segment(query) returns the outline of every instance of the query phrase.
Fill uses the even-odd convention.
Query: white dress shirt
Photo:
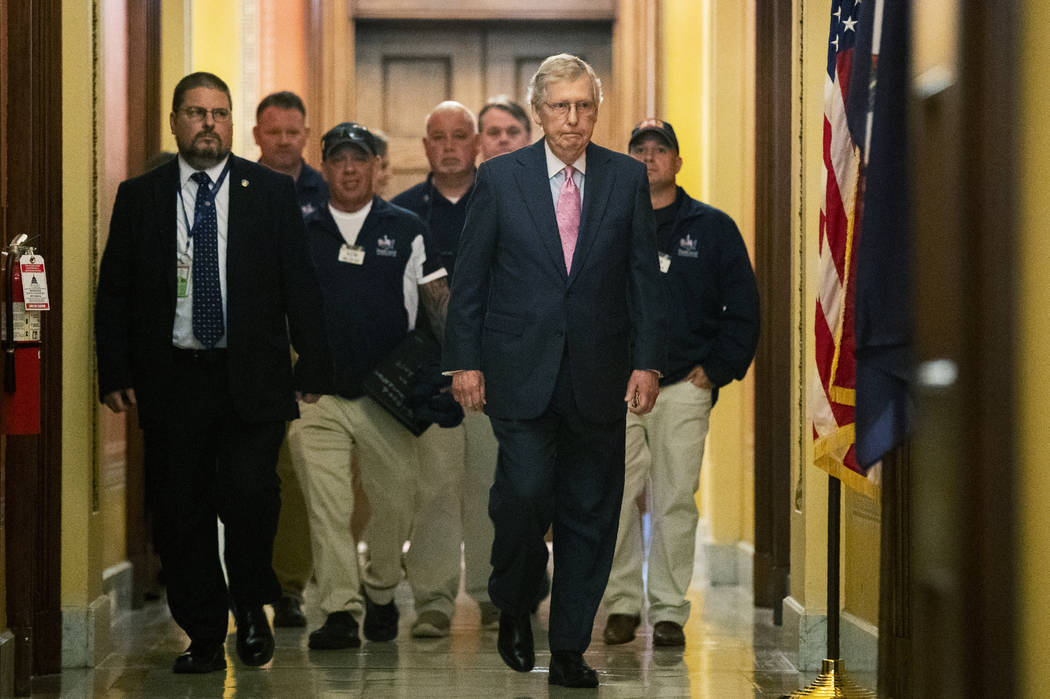
[[[560,191],[565,178],[564,169],[567,164],[558,159],[552,152],[548,143],[544,139],[544,146],[548,175],[554,206],[556,211]],[[573,179],[580,193],[581,213],[583,209],[584,187],[586,169],[586,149],[575,162],[571,164],[575,171]]]
[[[176,311],[172,337],[173,346],[186,349],[202,349],[202,345],[193,334],[192,317],[192,270],[193,248],[187,225],[193,226],[198,185],[191,177],[197,170],[191,167],[181,156],[178,156],[180,189],[172,194],[176,195],[177,237],[177,264],[190,263],[191,272],[187,295],[176,300]],[[224,325],[228,330],[226,261],[229,205],[230,177],[228,173],[214,199],[217,222],[217,248],[220,288],[222,299]],[[213,183],[217,182],[228,160],[228,156],[223,161],[206,170]],[[214,346],[220,348],[228,346],[225,332]]]

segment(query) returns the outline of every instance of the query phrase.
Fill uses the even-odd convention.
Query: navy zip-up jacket
[[[660,236],[658,250],[670,258],[670,265],[661,276],[668,310],[668,342],[667,369],[660,383],[664,385],[683,380],[696,365],[701,365],[715,390],[733,380],[743,378],[754,356],[759,334],[759,300],[756,282],[746,247],[734,221],[724,212],[689,197],[682,187],[677,187],[678,212],[670,231]]]
[[[335,367],[334,393],[350,399],[363,395],[362,381],[398,344],[409,332],[409,318],[405,295],[405,271],[415,246],[422,245],[426,258],[418,285],[445,275],[438,254],[430,244],[423,221],[411,212],[387,202],[376,196],[356,240],[356,245],[364,249],[364,261],[360,265],[339,261],[339,252],[345,242],[326,204],[305,219],[308,243],[324,301],[327,328]]]

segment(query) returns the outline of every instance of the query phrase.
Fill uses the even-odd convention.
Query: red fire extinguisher
[[[23,283],[23,264],[28,256],[34,260],[30,268],[35,278],[35,286],[43,286],[46,301],[46,283],[43,276],[43,260],[33,256],[29,247],[27,256],[20,255],[28,249],[21,248],[27,236],[20,234],[3,254],[0,272],[4,280],[4,294],[2,336],[4,355],[3,393],[0,402],[0,432],[11,435],[24,435],[39,434],[41,429],[40,382],[41,346],[41,325],[40,310],[32,310],[41,304],[27,303]]]

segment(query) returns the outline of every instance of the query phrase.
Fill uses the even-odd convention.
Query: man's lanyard
[[[214,201],[230,169],[230,160],[228,156],[226,163],[218,179],[213,187],[204,195],[208,197],[209,203],[214,207]],[[183,187],[181,183],[178,189],[178,193],[187,232],[187,253],[192,241],[193,229],[190,225],[183,195]],[[198,188],[203,185],[198,184]],[[195,218],[194,226],[197,222]]]

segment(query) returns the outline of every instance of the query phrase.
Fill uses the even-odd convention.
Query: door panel
[[[441,100],[456,99],[470,106],[482,100],[480,69],[482,61],[481,36],[475,31],[463,31],[455,24],[443,22],[359,22],[357,26],[356,51],[356,83],[358,114],[346,116],[373,128],[382,129],[388,136],[392,175],[387,194],[391,196],[422,180],[429,170],[422,145],[425,117]]]
[[[347,116],[386,133],[389,137],[392,175],[388,193],[391,197],[425,178],[429,169],[421,142],[426,114],[441,101],[454,98],[476,112],[490,96],[505,95],[525,106],[527,85],[537,67],[546,56],[561,52],[574,53],[591,62],[607,90],[610,84],[612,70],[612,35],[610,22],[481,22],[359,21],[356,25],[356,95],[359,114]],[[594,141],[621,150],[619,139],[608,138],[601,118],[594,134]]]

